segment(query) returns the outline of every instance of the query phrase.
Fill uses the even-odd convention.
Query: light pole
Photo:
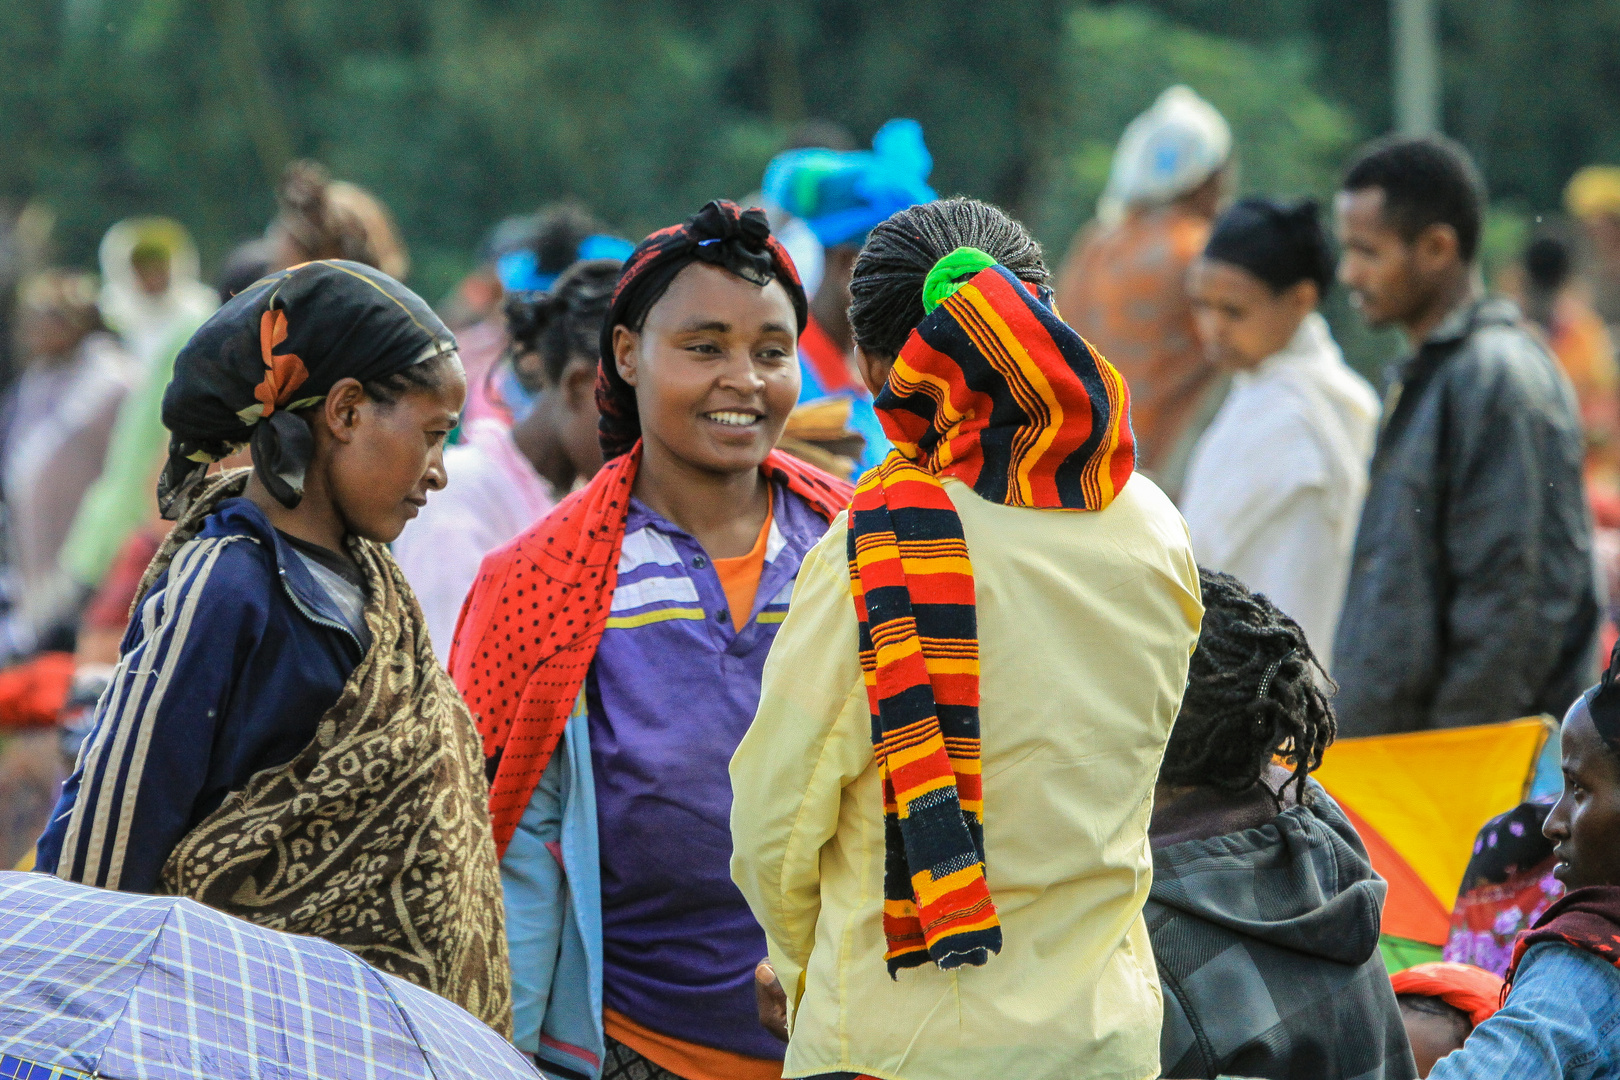
[[[1435,0],[1391,0],[1391,12],[1394,108],[1396,130],[1404,135],[1421,135],[1440,132],[1440,75],[1436,23]]]

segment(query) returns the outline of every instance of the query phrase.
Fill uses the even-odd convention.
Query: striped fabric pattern
[[[0,872],[0,1048],[0,1079],[53,1080],[87,1075],[125,1080],[191,1080],[233,1077],[319,1078],[337,1080],[540,1080],[532,1064],[495,1032],[450,1001],[371,967],[336,944],[259,927],[178,897],[156,897],[97,890],[44,875]]]
[[[979,704],[979,660],[973,571],[962,525],[940,478],[954,476],[988,500],[1035,509],[1102,510],[1128,481],[1134,462],[1126,387],[1116,371],[1056,316],[1044,291],[1039,294],[994,263],[955,285],[908,338],[876,406],[896,449],[858,483],[851,509],[848,550],[851,590],[859,622],[859,645],[872,719],[872,737],[883,783],[886,847],[883,915],[888,973],[933,961],[940,969],[983,964],[1001,947],[1001,930],[985,871]]]
[[[156,725],[211,574],[222,552],[233,542],[251,541],[247,536],[233,535],[199,540],[181,549],[175,558],[166,585],[148,594],[135,616],[143,622],[140,643],[122,657],[97,708],[98,722],[81,752],[84,779],[64,837],[57,874],[63,878],[109,889],[120,889],[134,812]]]
[[[92,1080],[89,1074],[60,1067],[49,1066],[0,1053],[0,1080]]]
[[[484,743],[487,771],[492,778],[490,807],[498,853],[503,854],[559,741],[610,618],[628,620],[682,607],[684,600],[648,600],[635,608],[615,607],[632,488],[641,458],[640,444],[608,462],[587,485],[506,546],[487,556],[462,611],[448,669],[477,721]],[[760,467],[767,477],[780,480],[829,521],[847,504],[849,485],[774,450]],[[760,622],[786,611],[786,597],[774,597]]]
[[[626,533],[620,553],[617,581],[604,629],[631,629],[671,620],[705,621],[709,617],[683,559],[672,541],[655,527],[647,526]],[[792,586],[790,581],[761,610],[756,621],[768,624],[784,621]],[[771,518],[764,561],[769,567],[788,544],[775,517]]]

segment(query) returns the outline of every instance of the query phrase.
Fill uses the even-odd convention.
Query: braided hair
[[[1211,786],[1234,792],[1247,791],[1257,783],[1274,757],[1280,756],[1292,767],[1297,799],[1303,800],[1306,776],[1320,765],[1325,750],[1337,734],[1333,710],[1313,671],[1322,670],[1300,626],[1269,601],[1227,574],[1200,569],[1205,614],[1198,644],[1191,658],[1187,687],[1161,767],[1160,782],[1177,786]]]
[[[888,357],[897,356],[911,331],[926,317],[922,296],[926,277],[940,259],[959,247],[973,247],[985,252],[1021,280],[1044,287],[1050,276],[1039,245],[1022,225],[995,206],[963,196],[914,206],[899,212],[873,228],[853,268],[849,314],[856,342],[868,352]]]
[[[544,292],[513,293],[504,300],[504,315],[514,354],[532,352],[540,358],[548,384],[558,386],[570,361],[579,356],[595,363],[599,338],[623,264],[619,259],[595,259],[576,262],[563,272],[551,289]]]

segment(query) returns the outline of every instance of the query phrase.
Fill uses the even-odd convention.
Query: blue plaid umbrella
[[[0,872],[0,1080],[76,1080],[79,1076],[127,1080],[537,1080],[539,1075],[527,1059],[486,1026],[450,1001],[375,969],[333,943],[260,928],[184,899],[107,892],[39,874]]]

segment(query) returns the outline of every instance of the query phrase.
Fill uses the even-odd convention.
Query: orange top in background
[[[1204,248],[1213,223],[1174,204],[1156,209],[1128,211],[1122,220],[1106,225],[1095,223],[1077,236],[1056,279],[1056,301],[1060,316],[1116,367],[1130,387],[1132,425],[1138,449],[1138,466],[1159,479],[1216,380],[1218,372],[1206,358],[1198,341],[1185,281],[1187,270]]]
[[[713,559],[712,562],[727,600],[734,630],[740,632],[747,623],[752,611],[765,561],[765,555],[773,517],[773,507],[768,504],[767,516],[753,547],[746,555],[725,559]]]

